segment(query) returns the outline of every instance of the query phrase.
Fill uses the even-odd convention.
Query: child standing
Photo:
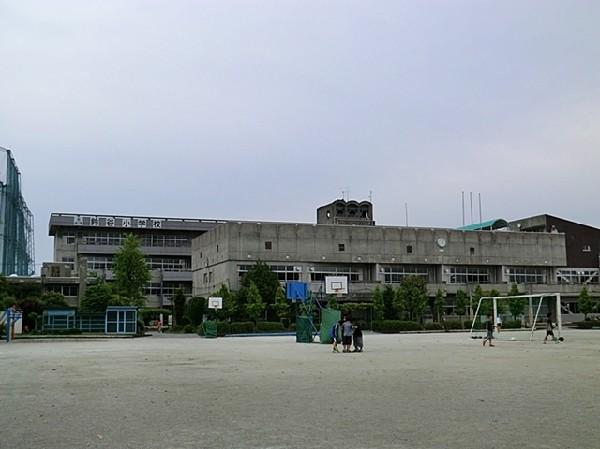
[[[353,352],[362,352],[363,348],[363,337],[362,330],[360,325],[361,324],[357,322],[357,323],[353,328],[353,342],[354,348]]]
[[[487,333],[486,336],[483,341],[483,346],[485,346],[487,341],[489,341],[489,345],[490,347],[494,347],[493,342],[492,344],[493,338],[493,334],[494,326],[493,319],[491,315],[492,314],[487,314],[486,329]]]
[[[337,347],[339,340],[341,321],[337,321],[333,326],[330,331],[329,335],[332,339],[333,344],[332,351],[335,353],[339,353],[339,351]]]
[[[549,336],[552,337],[553,341],[557,342],[553,332],[554,325],[552,321],[552,316],[551,312],[547,312],[546,329],[546,335],[544,339],[544,344],[546,344]]]
[[[350,347],[352,343],[353,328],[351,320],[347,317],[344,317],[344,320],[341,326],[342,332],[342,336],[343,352],[351,352]]]

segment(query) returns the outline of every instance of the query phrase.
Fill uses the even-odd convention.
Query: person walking
[[[492,344],[493,338],[493,334],[494,326],[493,319],[491,314],[487,314],[486,329],[487,333],[486,336],[483,341],[483,346],[485,346],[487,341],[489,341],[489,345],[490,347],[494,347],[493,342]]]

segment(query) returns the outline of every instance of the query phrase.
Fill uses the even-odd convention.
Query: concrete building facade
[[[194,239],[192,245],[193,294],[204,296],[216,291],[223,284],[234,290],[239,288],[241,276],[258,260],[264,261],[276,272],[281,282],[293,280],[308,282],[313,293],[322,289],[325,277],[331,275],[345,275],[349,279],[350,300],[369,300],[376,285],[397,284],[406,276],[415,275],[425,278],[431,297],[440,289],[451,297],[460,289],[470,291],[478,284],[486,290],[496,289],[504,295],[514,283],[519,284],[522,291],[533,293],[561,292],[566,297],[574,297],[580,292],[581,285],[567,285],[556,282],[556,270],[567,265],[565,235],[560,233],[535,233],[500,231],[463,231],[451,229],[285,223],[227,222]]]
[[[54,239],[54,265],[48,263],[46,275],[49,283],[52,277],[55,291],[64,289],[68,292],[67,299],[72,305],[78,305],[78,299],[82,293],[79,289],[83,288],[78,280],[82,273],[89,274],[93,273],[105,277],[108,281],[112,279],[112,260],[126,235],[130,233],[140,238],[141,248],[152,271],[152,279],[145,289],[147,307],[158,307],[171,305],[171,299],[175,290],[180,288],[189,297],[192,292],[191,252],[192,239],[214,228],[221,221],[213,220],[143,217],[120,215],[98,215],[53,213],[50,218],[49,233]],[[60,274],[68,269],[70,279],[60,284]],[[77,290],[71,286],[78,284]]]

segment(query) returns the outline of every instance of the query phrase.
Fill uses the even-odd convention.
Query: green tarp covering
[[[303,343],[312,343],[312,325],[309,317],[305,316],[297,316],[296,321],[296,342]]]
[[[329,334],[331,329],[335,323],[341,319],[341,311],[327,308],[321,309],[320,342],[324,344],[329,344],[333,343],[332,339]]]
[[[217,336],[217,321],[211,321],[207,320],[202,323],[203,331],[205,339],[206,338],[216,338]]]

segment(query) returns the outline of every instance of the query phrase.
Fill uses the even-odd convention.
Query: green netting
[[[213,321],[207,320],[202,323],[203,333],[205,338],[216,338],[217,336],[217,321]]]
[[[327,308],[321,310],[320,342],[325,344],[329,344],[333,342],[330,335],[330,331],[336,322],[341,319],[341,311]]]
[[[306,316],[298,316],[296,319],[296,341],[300,343],[312,343],[312,326],[310,318]]]

